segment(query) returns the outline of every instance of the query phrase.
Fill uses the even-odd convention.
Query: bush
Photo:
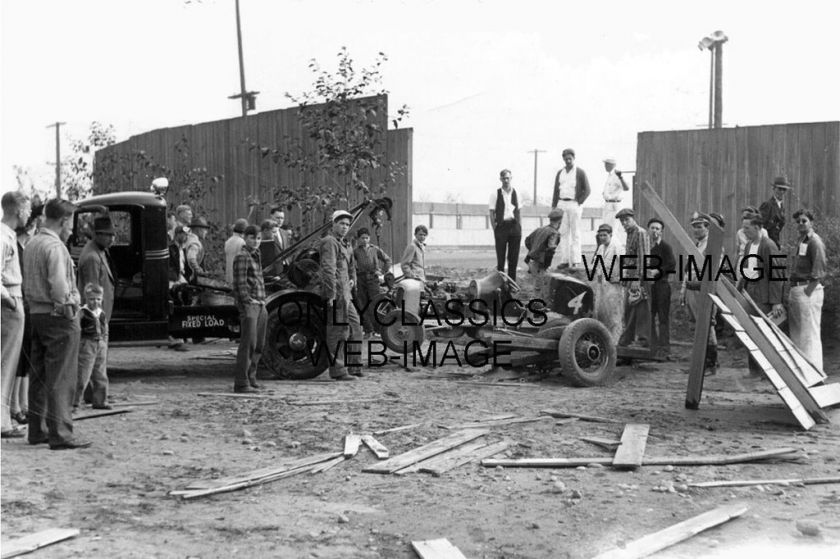
[[[817,216],[815,222],[815,229],[825,243],[826,248],[827,264],[826,277],[824,282],[825,290],[822,320],[823,339],[827,341],[828,333],[832,333],[836,338],[840,325],[840,218],[836,217],[821,219]]]

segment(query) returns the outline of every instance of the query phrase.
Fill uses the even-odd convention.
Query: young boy
[[[84,289],[85,304],[80,308],[80,318],[81,336],[79,350],[79,360],[78,375],[74,400],[74,410],[78,409],[84,397],[86,388],[89,382],[91,386],[91,400],[93,409],[113,409],[107,402],[108,381],[106,365],[107,361],[107,319],[102,308],[103,290],[101,286],[89,282]]]
[[[357,245],[353,252],[356,265],[356,296],[359,309],[364,309],[379,294],[384,272],[390,271],[392,264],[390,257],[378,247],[370,243],[371,237],[367,228],[360,228],[357,234]],[[370,308],[361,316],[364,333],[364,337],[368,338],[374,330],[374,325],[372,319],[374,309]]]

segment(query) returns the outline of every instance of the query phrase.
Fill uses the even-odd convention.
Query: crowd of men
[[[642,346],[659,358],[670,359],[671,278],[675,275],[681,277],[679,303],[685,305],[692,321],[698,316],[701,281],[697,271],[688,267],[702,264],[686,259],[686,268],[676,275],[677,260],[673,249],[663,238],[665,223],[657,218],[649,219],[645,227],[636,222],[635,210],[622,204],[623,193],[630,190],[612,157],[603,160],[607,175],[603,190],[603,220],[596,232],[597,248],[588,263],[599,257],[609,270],[614,260],[613,274],[605,274],[601,267],[595,266],[594,278],[600,312],[609,329],[616,308],[624,311],[619,325],[618,346]],[[792,214],[797,226],[798,239],[788,278],[783,274],[787,260],[781,249],[780,236],[785,224],[784,195],[793,186],[781,175],[770,184],[774,194],[758,207],[748,206],[742,211],[740,228],[736,231],[738,288],[744,290],[767,315],[781,322],[785,317],[789,318],[791,339],[811,362],[821,369],[823,364],[820,325],[826,264],[825,244],[814,230],[813,213],[805,208]],[[549,223],[531,233],[525,240],[527,252],[525,263],[534,279],[537,295],[544,295],[545,279],[556,253],[558,270],[580,268],[583,257],[580,238],[582,206],[592,192],[587,174],[575,164],[575,151],[569,148],[562,152],[564,167],[556,173]],[[500,186],[492,193],[489,203],[490,220],[494,231],[498,271],[505,271],[515,281],[522,232],[519,201],[510,170],[500,171]],[[711,254],[707,244],[712,223],[725,230],[724,218],[717,212],[694,212],[690,224],[696,245],[701,255]],[[712,317],[705,367],[706,375],[715,374],[718,366],[715,316]],[[635,267],[618,272],[621,255],[635,258]],[[653,264],[646,277],[641,276],[644,259]],[[783,287],[787,283],[789,296],[786,309],[783,303]],[[759,375],[758,365],[750,360],[750,371]]]

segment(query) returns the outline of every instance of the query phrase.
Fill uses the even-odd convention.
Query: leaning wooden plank
[[[722,465],[758,461],[785,456],[797,453],[797,449],[789,448],[781,448],[742,454],[699,456],[681,456],[645,457],[641,465],[678,465],[683,466]],[[536,458],[514,459],[492,459],[482,460],[481,465],[488,467],[502,466],[507,467],[575,467],[593,464],[612,465],[613,457],[583,457],[581,458]]]
[[[244,472],[233,476],[229,476],[210,480],[198,480],[191,483],[186,487],[186,490],[194,490],[207,489],[229,485],[258,479],[291,470],[320,463],[326,460],[332,459],[343,453],[325,453],[294,459],[287,459],[279,462],[273,466]],[[171,494],[177,494],[177,492],[171,492]]]
[[[732,504],[719,507],[629,543],[622,549],[616,549],[597,555],[594,559],[638,559],[652,554],[669,547],[711,528],[743,515],[750,508],[742,504]]]
[[[433,476],[438,477],[451,470],[469,463],[491,457],[504,451],[512,445],[511,441],[502,441],[481,447],[472,452],[451,456],[447,453],[440,455],[440,460],[432,464],[421,463],[420,471],[431,473]]]
[[[832,383],[823,385],[810,387],[809,390],[821,408],[827,408],[836,405],[840,402],[840,383]]]
[[[535,422],[552,418],[548,416],[542,416],[540,417],[522,417],[493,421],[477,422],[454,425],[446,426],[445,428],[450,430],[461,429],[469,429],[500,426],[521,423]]]
[[[541,410],[539,413],[549,415],[556,418],[576,418],[582,421],[608,423],[623,424],[624,422],[601,417],[571,413],[558,410],[552,410]]]
[[[134,410],[128,409],[121,409],[117,410],[108,410],[94,411],[84,414],[74,415],[72,419],[75,421],[79,421],[89,419],[107,416],[114,415],[129,413]]]
[[[487,434],[488,430],[464,430],[452,434],[382,462],[377,463],[362,470],[363,472],[378,473],[391,473],[438,454]]]
[[[435,539],[437,540],[413,541],[410,543],[420,559],[466,559],[459,549],[452,544],[446,539]]]
[[[405,425],[392,428],[384,429],[373,432],[373,435],[381,435],[389,433],[412,429],[423,425],[423,423],[416,423],[414,424]]]
[[[806,377],[807,372],[801,368],[791,352],[782,342],[765,318],[753,316],[752,319],[772,344],[777,353],[781,356],[785,363],[796,376],[800,383],[807,387],[812,386],[817,383],[823,379],[819,376],[816,380],[807,378]]]
[[[818,422],[824,423],[828,422],[828,418],[818,405],[807,389],[787,366],[779,355],[775,351],[760,329],[754,324],[747,313],[740,305],[731,291],[738,292],[731,283],[724,276],[717,283],[724,287],[718,289],[718,294],[723,302],[727,305],[744,328],[746,332],[759,348],[775,370],[797,399],[812,417]],[[805,429],[811,428],[801,425]]]
[[[20,556],[34,551],[41,548],[76,536],[80,534],[80,529],[64,529],[55,528],[45,530],[19,538],[9,540],[2,544],[2,559]]]
[[[356,455],[359,449],[362,440],[361,435],[352,433],[345,436],[343,455],[348,458],[352,457]]]
[[[642,463],[646,446],[647,437],[649,432],[649,425],[645,424],[627,424],[621,438],[621,444],[617,449],[612,462],[613,467],[621,469],[634,469],[639,467]]]
[[[579,437],[580,440],[594,444],[603,448],[609,451],[615,451],[617,447],[622,443],[617,440],[606,439],[594,437]]]
[[[378,441],[370,434],[362,435],[361,441],[380,459],[385,459],[389,458],[389,452],[387,448]]]
[[[448,458],[461,456],[470,455],[481,448],[487,446],[487,442],[483,440],[474,440],[458,447],[414,464],[395,472],[396,475],[402,475],[419,472],[425,468],[432,468]]]
[[[790,351],[800,368],[804,371],[810,385],[816,384],[821,381],[823,381],[827,378],[826,374],[815,366],[810,361],[793,343],[788,336],[784,334],[782,330],[769,318],[765,316],[765,321],[769,324],[786,349]]]
[[[702,488],[725,487],[751,486],[760,485],[806,485],[827,484],[840,483],[840,477],[835,476],[833,477],[805,478],[771,479],[755,480],[741,480],[715,481],[692,483],[688,484],[689,487]]]

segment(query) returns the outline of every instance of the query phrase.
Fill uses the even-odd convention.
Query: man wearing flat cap
[[[670,352],[670,306],[671,296],[670,275],[676,271],[676,261],[672,247],[663,238],[664,222],[655,217],[648,220],[647,226],[651,241],[651,270],[648,277],[654,281],[651,285],[651,315],[652,349],[659,358],[668,359]]]
[[[563,211],[555,207],[548,213],[549,224],[535,230],[525,238],[525,245],[528,251],[524,262],[528,265],[529,273],[534,277],[535,289],[535,295],[540,298],[544,297],[545,272],[550,266],[561,237],[558,231],[563,220]]]
[[[621,172],[616,169],[616,160],[612,157],[608,157],[603,160],[604,166],[607,176],[603,190],[603,196],[605,204],[602,215],[602,222],[613,228],[613,240],[623,246],[626,241],[626,235],[616,219],[616,214],[621,207],[624,192],[629,191],[629,187],[625,181]]]
[[[780,239],[781,232],[786,222],[783,200],[785,193],[792,188],[786,177],[782,176],[777,176],[772,183],[773,192],[773,196],[768,200],[761,204],[759,208],[763,222],[769,236],[777,246],[781,246]]]
[[[623,247],[613,238],[614,230],[612,226],[606,223],[600,225],[596,233],[597,246],[594,256],[592,265],[595,269],[593,288],[595,292],[595,315],[607,328],[611,333],[615,342],[617,342],[623,330],[624,300],[624,292],[621,285],[619,269],[620,265],[619,259],[623,252]],[[599,258],[603,263],[603,267],[598,262]]]
[[[680,301],[687,307],[690,320],[696,323],[699,310],[701,282],[694,267],[704,269],[703,262],[687,263],[684,272],[684,277],[680,294]],[[712,218],[707,214],[696,212],[691,217],[692,234],[698,250],[704,257],[707,253],[709,229]],[[709,333],[706,354],[706,359],[704,363],[704,375],[709,376],[717,373],[717,339],[715,313],[712,314],[709,326],[696,324],[695,328],[702,327],[709,327]]]
[[[650,346],[650,282],[641,277],[641,272],[644,262],[651,252],[649,233],[637,224],[634,210],[630,208],[624,208],[618,212],[616,216],[619,220],[627,235],[627,240],[624,253],[626,266],[635,266],[635,269],[624,270],[622,281],[625,291],[624,329],[618,345],[628,346],[638,339],[638,343],[644,347]]]
[[[318,247],[320,262],[321,295],[326,303],[327,321],[326,343],[328,352],[336,357],[330,367],[330,377],[339,381],[352,381],[362,376],[360,352],[363,334],[358,313],[352,302],[352,290],[356,273],[352,250],[346,238],[352,223],[352,214],[344,210],[336,210],[332,216],[332,231],[320,240]]]
[[[561,239],[559,247],[560,266],[578,266],[582,261],[580,231],[580,224],[582,213],[582,205],[588,197],[591,191],[586,173],[575,165],[575,153],[573,149],[567,148],[561,153],[566,166],[556,174],[552,202],[552,208],[558,208],[564,211],[564,216],[560,230]]]

